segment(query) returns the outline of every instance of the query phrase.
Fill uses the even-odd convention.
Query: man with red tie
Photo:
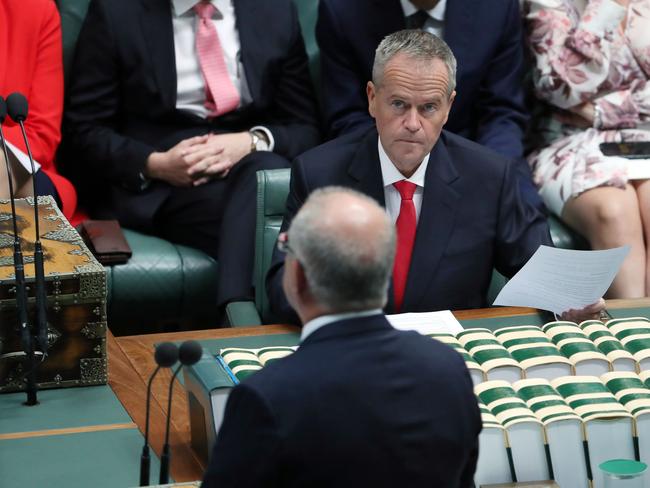
[[[286,229],[299,208],[314,189],[332,185],[351,187],[376,199],[386,210],[396,225],[398,244],[386,311],[390,313],[474,308],[486,306],[486,296],[493,268],[510,277],[521,268],[541,244],[552,245],[546,220],[538,210],[521,199],[511,165],[501,156],[464,138],[442,130],[455,96],[456,61],[449,47],[435,35],[419,30],[404,30],[387,36],[377,48],[373,69],[373,80],[367,83],[369,111],[377,127],[346,135],[315,148],[297,158],[293,163],[291,186],[283,228]],[[281,290],[284,256],[277,249],[267,279],[267,289],[272,309],[280,320],[297,321]]]
[[[218,258],[220,275],[218,303],[250,296],[254,242],[255,208],[255,172],[259,169],[289,166],[289,160],[319,142],[316,105],[308,69],[308,63],[295,6],[290,0],[93,0],[90,5],[77,45],[68,85],[62,149],[64,168],[80,189],[80,200],[96,216],[109,215],[118,218],[123,225],[200,249]]]

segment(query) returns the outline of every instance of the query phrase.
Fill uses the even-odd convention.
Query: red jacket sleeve
[[[23,56],[15,56],[27,63],[34,54],[34,61],[28,69],[22,68],[27,71],[24,86],[16,89],[27,97],[29,104],[29,111],[25,126],[33,156],[46,170],[54,170],[54,156],[61,137],[61,123],[63,103],[63,79],[62,46],[60,23],[60,18],[54,2],[46,2],[43,15],[38,19],[40,26],[36,32],[37,40],[32,39],[33,30],[24,26],[25,37],[22,46],[14,44],[11,49],[31,50]],[[26,149],[19,127],[8,120],[5,132],[8,140],[26,153]],[[32,17],[28,21],[35,21]]]

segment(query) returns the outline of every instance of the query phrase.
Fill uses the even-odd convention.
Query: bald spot
[[[390,232],[391,225],[386,213],[380,206],[371,201],[367,201],[349,193],[338,192],[325,195],[314,203],[320,206],[320,220],[318,224],[319,230],[329,235],[336,237],[336,241],[353,243],[360,257],[365,256],[369,258],[375,256],[377,252],[375,244],[376,238]]]
[[[398,96],[403,93],[405,98],[409,92],[424,98],[437,98],[441,100],[448,99],[449,75],[445,63],[439,59],[427,60],[427,61],[416,59],[405,54],[400,53],[391,58],[386,64],[378,88],[380,90],[385,87],[390,87],[391,95]]]

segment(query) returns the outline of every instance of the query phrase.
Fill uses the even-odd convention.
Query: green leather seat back
[[[273,252],[282,223],[285,207],[286,199],[289,192],[290,176],[290,169],[277,169],[257,171],[257,207],[254,276],[255,298],[256,306],[264,323],[274,322],[270,309],[266,292],[265,283],[266,274],[270,266]]]
[[[65,79],[68,79],[69,70],[73,59],[76,42],[84,20],[91,0],[58,0],[57,3],[61,18]]]
[[[318,0],[293,0],[297,8],[302,33],[309,61],[309,66],[315,88],[318,94],[320,85],[320,68],[319,49],[316,41],[315,30],[318,14]]]

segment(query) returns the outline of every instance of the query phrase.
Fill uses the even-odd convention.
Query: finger
[[[202,149],[185,155],[184,154],[183,158],[186,163],[190,167],[188,170],[188,174],[196,173],[197,172],[201,172],[211,164],[213,163],[212,158],[218,157],[210,147],[206,147]],[[190,172],[193,167],[197,168]]]
[[[196,187],[204,184],[210,181],[210,178],[208,177],[203,177],[193,181],[192,185]]]
[[[233,165],[232,161],[226,160],[220,160],[207,167],[203,174],[212,175],[216,175],[221,174],[225,172],[229,172]],[[222,175],[223,178],[226,175]]]
[[[193,165],[199,162],[199,161],[208,157],[215,156],[222,154],[225,148],[212,145],[198,145],[184,150],[183,151],[183,156],[190,165]]]
[[[194,178],[202,177],[200,176],[214,174],[214,172],[208,171],[211,167],[221,162],[221,155],[216,155],[214,156],[208,156],[203,158],[199,161],[194,164],[187,170],[187,174]]]
[[[202,136],[197,136],[181,141],[180,145],[185,146],[192,146],[205,143],[208,139],[209,135],[200,135]]]

